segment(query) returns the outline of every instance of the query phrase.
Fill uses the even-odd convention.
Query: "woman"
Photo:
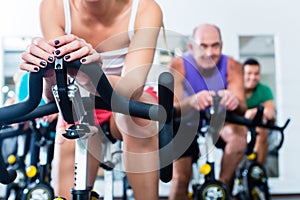
[[[20,69],[35,72],[47,66],[47,62],[52,63],[55,57],[63,57],[67,62],[80,58],[82,63],[88,63],[96,61],[102,63],[102,68],[114,89],[122,95],[131,99],[153,103],[155,98],[143,90],[147,75],[153,60],[157,37],[162,24],[162,13],[160,7],[152,0],[43,0],[40,9],[40,15],[43,38],[34,38],[27,51],[22,54],[23,63],[21,63]],[[142,119],[128,117],[121,114],[112,114],[97,110],[97,118],[100,124],[109,120],[112,135],[116,138],[123,140],[124,160],[127,176],[134,193],[135,199],[152,200],[158,199],[158,184],[157,161],[157,151],[158,147],[157,136],[157,128],[155,123]],[[70,190],[73,186],[74,145],[72,141],[67,140],[57,133],[55,155],[53,167],[55,194],[70,199]],[[49,86],[55,81],[49,70],[45,77],[46,86],[45,95],[49,101],[54,100]],[[96,157],[91,165],[89,185],[93,186],[99,164]],[[57,132],[64,132],[64,126],[58,125]],[[63,162],[58,161],[63,158]]]

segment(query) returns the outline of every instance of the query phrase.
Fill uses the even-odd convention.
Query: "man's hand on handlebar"
[[[191,106],[195,109],[199,111],[202,110],[204,110],[209,107],[213,105],[213,96],[215,96],[215,92],[206,90],[202,90],[204,91],[201,91],[194,95],[196,96],[191,98],[195,99],[191,101]]]
[[[191,106],[197,110],[204,110],[213,105],[213,96],[219,95],[221,98],[220,106],[221,105],[223,105],[228,111],[232,111],[238,108],[240,102],[236,95],[232,92],[228,90],[219,90],[217,94],[213,91],[204,90],[195,94],[194,101],[191,101]]]
[[[224,89],[226,90],[220,90],[219,89],[218,94],[221,98],[220,105],[223,105],[226,109],[228,111],[233,111],[238,108],[238,107],[240,103],[239,99],[238,98],[232,91],[228,90]]]

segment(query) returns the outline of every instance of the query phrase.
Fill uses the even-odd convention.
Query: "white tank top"
[[[106,75],[121,75],[122,69],[124,65],[125,59],[126,54],[128,53],[128,47],[112,51],[102,52],[100,54],[103,62],[102,69]],[[138,7],[139,1],[140,0],[133,0],[131,11],[130,22],[129,20],[128,31],[129,39],[131,40],[134,34],[134,26]],[[65,33],[69,35],[72,31],[72,24],[71,17],[69,0],[64,0],[64,4],[65,24]]]

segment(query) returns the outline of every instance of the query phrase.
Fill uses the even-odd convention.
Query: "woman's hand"
[[[78,59],[80,59],[81,63],[85,64],[86,63],[97,62],[101,62],[101,58],[99,53],[93,48],[91,44],[87,43],[85,40],[78,37],[72,34],[68,34],[70,35],[64,35],[48,42],[48,43],[56,48],[53,52],[53,55],[57,57],[63,57],[64,60],[68,62]]]
[[[49,41],[39,37],[32,38],[32,43],[28,46],[26,51],[22,53],[22,57],[23,61],[20,66],[20,69],[32,72],[38,72],[42,68],[47,67],[47,63],[53,63],[56,57],[62,57],[66,61],[72,61],[77,59],[81,59],[81,63],[87,64],[93,62],[101,62],[101,58],[99,53],[89,44],[84,40],[77,37],[77,36],[71,34],[69,35],[64,35]]]
[[[20,69],[23,70],[33,72],[37,72],[41,69],[39,68],[44,68],[46,67],[48,62],[52,63],[55,59],[55,57],[52,52],[55,50],[55,47],[50,44],[44,39],[39,37],[35,37],[34,39],[33,37],[31,44],[28,46],[26,51],[22,53],[21,58],[22,56],[23,61],[20,65]]]

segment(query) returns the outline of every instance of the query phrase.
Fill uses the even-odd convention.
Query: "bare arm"
[[[64,14],[62,1],[58,0],[43,0],[41,7],[41,25],[45,39],[39,39],[36,45],[32,45],[31,52],[27,52],[22,58],[27,62],[22,64],[21,68],[30,71],[34,71],[35,66],[46,67],[39,65],[41,59],[47,60],[51,56],[64,56],[68,54],[69,58],[64,57],[65,60],[70,61],[81,58],[81,62],[88,63],[102,60],[99,54],[94,48],[92,44],[95,46],[112,35],[108,32],[101,35],[90,34],[86,33],[88,29],[84,32],[77,30],[76,34],[80,35],[85,38],[80,38],[75,35],[65,35],[64,30]],[[140,2],[135,24],[135,33],[133,38],[129,47],[129,52],[126,56],[125,63],[121,77],[117,76],[108,76],[110,82],[115,89],[124,96],[135,99],[139,98],[142,93],[146,78],[153,61],[157,38],[160,29],[162,25],[162,15],[160,7],[153,1],[142,1]],[[50,87],[46,86],[46,95],[48,99],[51,99]],[[47,85],[51,85],[55,80],[49,77],[45,79]],[[104,31],[109,28],[112,30],[117,29],[115,24],[111,27],[103,28]],[[117,34],[117,32],[113,32],[113,34]],[[36,54],[32,52],[36,50]],[[57,40],[60,43],[56,44]],[[60,52],[56,53],[58,49]],[[103,33],[102,31],[98,33]]]
[[[22,53],[22,59],[25,61],[21,63],[20,68],[28,71],[35,72],[39,71],[39,67],[43,68],[47,66],[47,62],[54,62],[54,57],[53,52],[56,48],[47,41],[47,40],[64,34],[64,29],[62,28],[62,24],[60,24],[63,18],[62,1],[56,0],[43,0],[40,5],[40,21],[43,34],[45,38],[33,38],[31,44],[26,52]],[[53,100],[53,96],[51,90],[51,84],[55,83],[55,79],[52,74],[47,72],[46,76],[44,80],[44,97],[47,102]]]
[[[233,102],[228,102],[228,104],[232,103],[229,110],[234,110],[238,113],[243,115],[247,108],[245,95],[244,90],[243,67],[238,62],[230,58],[228,58],[228,62],[227,81],[227,89],[230,94],[232,94],[233,98],[228,100],[230,101],[231,100]],[[236,98],[236,100],[233,99]]]
[[[137,99],[141,96],[148,73],[152,65],[153,60],[154,56],[157,39],[160,29],[162,26],[162,14],[161,10],[157,4],[153,1],[140,1],[139,10],[136,17],[135,30],[134,36],[131,41],[129,48],[129,52],[126,56],[125,63],[121,77],[109,76],[109,79],[111,83],[119,93],[123,95],[133,99]]]
[[[174,107],[176,110],[178,115],[186,113],[184,111],[188,104],[180,101],[184,100],[183,99],[184,90],[183,83],[184,85],[185,74],[183,64],[183,62],[181,58],[177,57],[177,58],[172,59],[170,63],[169,63],[167,67],[170,73],[173,75],[174,79]]]
[[[270,101],[267,101],[263,103],[264,109],[264,120],[269,121],[274,121],[275,119],[275,110],[274,101],[272,100],[268,100]]]

